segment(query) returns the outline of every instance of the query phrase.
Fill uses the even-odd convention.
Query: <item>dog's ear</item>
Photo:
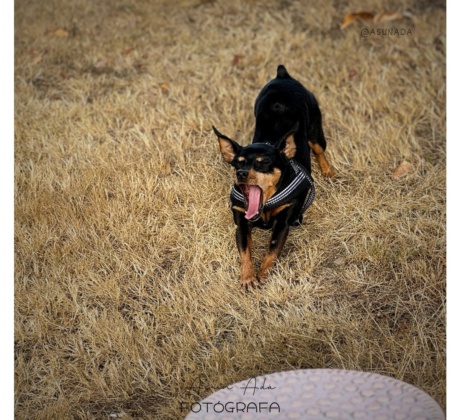
[[[296,152],[296,145],[295,141],[294,136],[297,131],[299,127],[299,123],[297,122],[283,137],[278,143],[277,146],[278,150],[285,155],[288,160],[294,157]]]
[[[223,158],[227,163],[231,163],[236,155],[238,154],[241,147],[240,145],[226,136],[222,134],[213,126],[214,132],[218,138],[221,153]]]

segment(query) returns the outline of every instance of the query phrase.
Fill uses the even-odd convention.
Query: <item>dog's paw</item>
[[[263,284],[267,281],[269,274],[271,270],[271,267],[261,267],[258,272],[257,274],[257,278],[259,282],[259,284]]]
[[[277,257],[277,253],[275,252],[268,252],[270,253],[266,254],[263,260],[257,273],[257,277],[259,281],[261,284],[265,283],[268,278],[268,277],[274,266]]]
[[[254,275],[250,276],[244,277],[241,278],[240,287],[245,289],[249,289],[254,288],[260,286],[260,283]]]
[[[335,177],[335,172],[331,166],[330,165],[327,169],[322,171],[322,176],[325,178],[330,178],[330,179]]]

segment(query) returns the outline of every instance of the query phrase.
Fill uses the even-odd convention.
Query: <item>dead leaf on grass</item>
[[[368,21],[373,19],[374,18],[374,14],[369,12],[352,12],[354,13],[350,13],[346,14],[340,27],[341,30],[345,29],[348,26],[354,22],[358,20],[366,20]]]
[[[101,69],[107,67],[108,63],[109,63],[107,59],[103,59],[94,64],[93,67],[96,69]]]
[[[398,180],[402,177],[412,172],[413,172],[413,165],[406,161],[404,161],[400,163],[400,165],[393,171],[392,175],[392,179],[396,181],[397,180]]]
[[[358,73],[359,72],[355,69],[350,69],[348,73],[348,80],[352,80]]]
[[[32,60],[31,64],[35,65],[36,64],[40,63],[42,61],[43,57],[43,55],[42,57],[41,55],[36,57]]]
[[[113,70],[108,59],[102,59],[91,65],[90,70],[92,74],[99,75],[106,74],[110,73]]]
[[[340,27],[341,30],[345,29],[348,26],[358,20],[363,21],[371,21],[375,23],[387,22],[401,19],[405,17],[411,17],[410,13],[390,12],[380,12],[376,14],[369,12],[362,11],[360,12],[355,12],[346,14]]]
[[[232,65],[234,65],[235,66],[239,64],[244,57],[244,55],[240,54],[236,54],[233,56]]]
[[[63,38],[67,38],[70,36],[70,32],[67,30],[63,28],[59,28],[52,30],[47,32],[47,33],[45,34],[50,35]]]
[[[43,59],[43,57],[46,52],[46,49],[45,51],[35,50],[30,50],[26,52],[34,58],[31,60],[31,64],[35,65],[36,64],[40,63]]]
[[[402,18],[405,16],[401,13],[397,12],[383,12],[376,14],[373,19],[374,23],[387,22],[397,20]]]

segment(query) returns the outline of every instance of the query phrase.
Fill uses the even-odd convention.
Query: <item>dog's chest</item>
[[[271,210],[263,212],[261,215],[260,220],[262,224],[262,227],[267,228],[267,229],[271,227],[273,223],[274,219],[274,215],[275,216],[279,213],[286,208],[290,206],[290,203],[283,205]]]

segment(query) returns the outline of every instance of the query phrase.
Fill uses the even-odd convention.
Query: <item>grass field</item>
[[[15,1],[15,410],[17,419],[181,419],[180,401],[196,401],[223,386],[264,373],[303,368],[339,368],[369,371],[388,375],[420,387],[445,407],[445,94],[445,6],[443,2],[413,1],[289,1],[194,0],[168,1],[127,0]],[[279,63],[316,95],[322,109],[328,157],[338,176],[332,180],[322,179],[315,161],[313,167],[317,195],[301,227],[292,231],[268,284],[249,293],[239,290],[239,262],[228,198],[232,180],[231,169],[222,161],[211,125],[246,145],[254,129],[253,103],[261,87],[274,76]],[[383,23],[355,22],[340,30],[343,19],[348,12],[408,12],[402,18]],[[268,232],[256,231],[254,237],[254,258],[258,266],[268,241]],[[361,37],[362,29],[397,28],[407,31],[403,35],[371,33]],[[189,391],[199,377],[203,390]]]

